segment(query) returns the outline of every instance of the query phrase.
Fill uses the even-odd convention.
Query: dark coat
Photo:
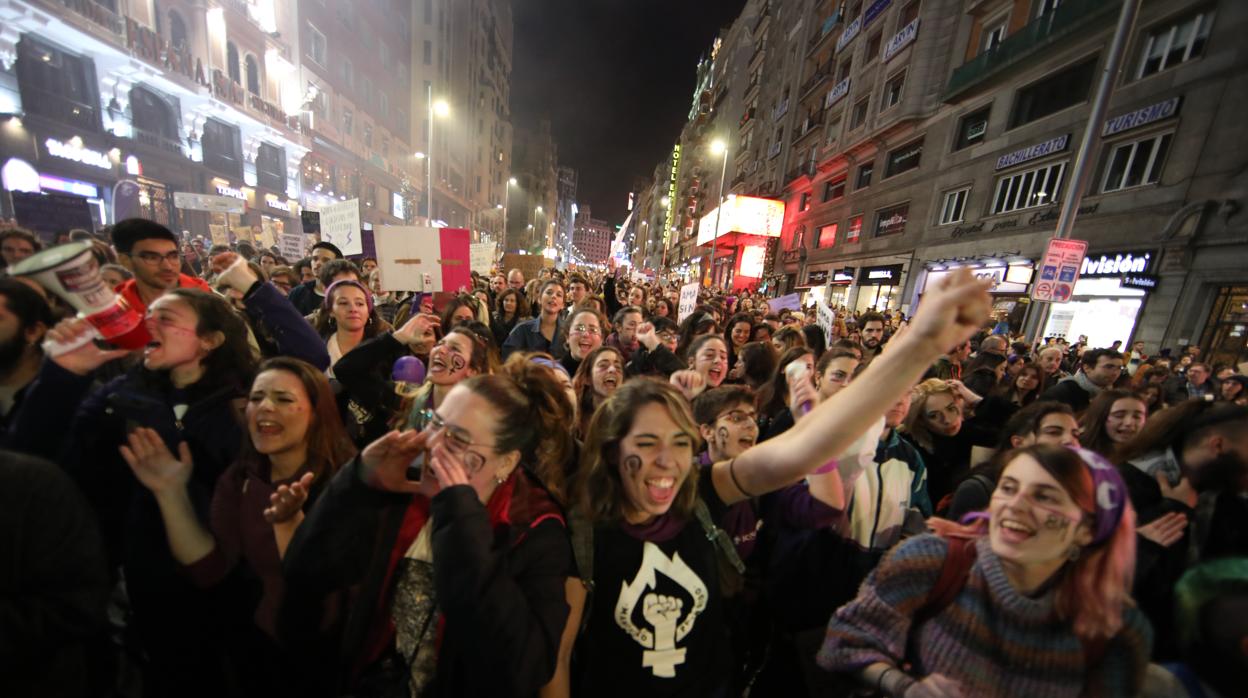
[[[323,304],[323,296],[318,295],[315,290],[316,284],[316,280],[312,280],[298,285],[291,290],[289,294],[289,299],[301,316],[306,316],[316,311]]]
[[[525,481],[523,490],[517,482],[501,519],[493,515],[499,502],[491,501],[489,513],[471,488],[459,485],[442,491],[428,503],[433,531],[434,586],[438,609],[444,621],[435,679],[425,696],[532,696],[553,677],[560,640],[569,613],[564,590],[565,580],[574,575],[570,541],[557,507],[522,469],[512,479]],[[394,564],[411,542],[402,540],[405,518],[417,502],[412,496],[375,491],[361,482],[358,458],[339,472],[296,533],[285,558],[286,594],[278,619],[279,636],[323,676],[327,696],[351,689],[375,639],[375,631],[389,620]],[[549,513],[519,519],[521,511]],[[344,608],[339,603],[347,589],[351,592]]]
[[[334,366],[334,371],[343,419],[356,445],[361,448],[389,431],[389,417],[401,408],[402,400],[394,391],[394,383],[391,377],[394,363],[400,358],[411,354],[410,349],[387,332],[364,341],[342,356]]]
[[[1041,394],[1039,400],[1053,400],[1069,405],[1075,413],[1081,413],[1086,410],[1091,401],[1091,395],[1074,380],[1070,379],[1061,381]]]
[[[547,340],[540,330],[541,317],[535,317],[517,323],[502,345],[502,357],[504,361],[514,352],[518,351],[529,352],[546,352],[557,358],[563,354],[559,345],[560,337],[566,337],[566,330],[563,326],[562,320],[557,324],[552,340]]]

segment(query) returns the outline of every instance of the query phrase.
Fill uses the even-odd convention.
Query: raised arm
[[[728,504],[776,490],[797,480],[824,464],[830,455],[844,453],[851,444],[885,413],[888,408],[921,377],[926,368],[949,349],[970,337],[984,322],[991,306],[987,283],[977,280],[964,270],[943,280],[936,290],[928,293],[908,330],[895,337],[884,352],[871,363],[861,376],[835,395],[812,410],[809,415],[783,434],[753,447],[732,461],[714,464],[711,475],[718,495]]]
[[[227,252],[212,258],[213,269],[219,273],[218,282],[242,293],[246,313],[258,324],[266,328],[276,343],[279,354],[303,360],[322,370],[329,368],[330,360],[324,342],[287,297],[283,295],[271,284],[260,280],[250,268],[244,259],[233,253]]]

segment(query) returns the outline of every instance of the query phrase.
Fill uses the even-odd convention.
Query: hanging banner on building
[[[1060,303],[1066,303],[1070,301],[1088,246],[1086,241],[1055,238],[1050,240],[1039,268],[1039,277],[1033,287],[1031,297],[1037,301]]]
[[[308,238],[302,233],[282,233],[279,238],[278,243],[280,255],[288,261],[292,263],[304,257],[306,253]]]
[[[697,281],[681,286],[678,304],[678,323],[682,322],[695,310],[697,303],[697,298],[700,285]]]
[[[363,244],[360,228],[359,199],[351,199],[324,207],[320,212],[321,239],[337,246],[345,256],[363,254]],[[412,289],[390,289],[394,290],[414,290]]]
[[[380,226],[373,230],[382,287],[388,291],[439,292],[457,292],[470,288],[470,233],[467,229],[414,226]],[[326,217],[322,215],[322,227],[324,231]]]
[[[246,201],[232,197],[183,192],[174,192],[174,203],[176,208],[184,210],[192,210],[219,213],[228,213],[243,214],[246,209]]]
[[[470,250],[470,269],[480,274],[488,274],[492,269],[496,255],[496,243],[472,243]]]

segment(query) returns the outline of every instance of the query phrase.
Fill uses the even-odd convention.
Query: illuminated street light
[[[433,109],[436,116],[441,117],[449,116],[450,110],[449,104],[444,100],[439,99],[433,105]]]
[[[711,152],[715,155],[719,155],[725,152],[727,148],[726,143],[721,139],[715,139],[710,145]]]
[[[426,155],[424,152],[416,152],[413,157],[418,160],[422,160],[425,159]]]

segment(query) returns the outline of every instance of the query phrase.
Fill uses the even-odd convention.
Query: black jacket
[[[342,356],[333,367],[343,420],[357,446],[362,448],[389,431],[389,419],[401,406],[402,400],[394,391],[394,383],[391,377],[394,363],[400,358],[411,354],[410,349],[387,332],[364,341]]]
[[[553,510],[547,496],[522,469],[514,477],[525,485],[516,484],[510,506],[513,519],[494,524],[471,488],[462,485],[441,491],[430,503],[435,590],[438,608],[445,621],[434,682],[425,696],[532,696],[552,678],[569,609],[565,599],[565,580],[574,575],[570,541],[561,516],[547,515],[531,520],[513,520],[522,511]],[[325,672],[326,695],[352,688],[357,668],[371,641],[370,629],[387,620],[394,583],[389,573],[392,555],[406,553],[395,546],[412,496],[375,491],[361,482],[358,458],[339,472],[296,533],[284,561],[287,589],[278,621],[279,635],[301,656]],[[338,638],[324,632],[323,620],[348,588],[353,593],[333,624]]]
[[[1073,379],[1060,381],[1055,385],[1047,390],[1040,396],[1039,400],[1054,400],[1069,405],[1075,413],[1080,413],[1087,409],[1092,396]]]
[[[630,377],[644,375],[657,375],[666,378],[676,371],[683,370],[688,367],[677,356],[660,343],[652,352],[643,345],[633,352],[632,357],[625,367],[626,376]]]

